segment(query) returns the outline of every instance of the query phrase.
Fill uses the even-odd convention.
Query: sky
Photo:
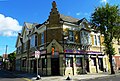
[[[22,28],[22,27],[24,24],[24,22],[35,23],[43,23],[44,21],[48,19],[49,13],[51,11],[52,5],[51,5],[53,1],[56,1],[57,6],[59,13],[63,14],[67,16],[71,16],[75,18],[80,19],[85,17],[86,19],[90,20],[91,13],[93,13],[95,8],[99,6],[106,5],[104,4],[108,3],[112,5],[120,5],[120,0],[0,0],[0,55],[4,54],[6,49],[6,45],[8,46],[7,50],[7,54],[14,52],[16,50],[15,46],[17,38],[18,32],[21,32]]]

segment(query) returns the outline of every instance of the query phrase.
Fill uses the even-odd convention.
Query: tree
[[[117,30],[116,26],[117,28],[117,23],[119,16],[119,7],[115,5],[111,6],[107,3],[105,6],[97,7],[94,12],[95,13],[92,13],[91,17],[91,21],[92,25],[97,27],[97,28],[101,33],[102,34],[104,35],[104,44],[106,48],[105,47],[105,52],[108,54],[109,58],[110,65],[111,69],[111,74],[115,74],[112,62],[112,56],[115,54],[113,46],[112,39],[113,39],[115,35],[114,36],[114,32],[115,28],[117,32]]]
[[[117,39],[118,43],[119,46],[120,44],[120,15],[117,20],[116,27],[115,27],[113,32],[114,34],[115,39]]]
[[[15,65],[16,53],[14,52],[9,54],[8,53],[8,57],[10,64],[10,70],[14,70],[15,69]]]

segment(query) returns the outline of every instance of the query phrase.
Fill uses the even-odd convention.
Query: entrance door
[[[99,68],[102,72],[103,70],[103,59],[102,58],[98,58],[98,62]]]
[[[38,61],[34,60],[33,62],[34,62],[33,68],[33,72],[36,73],[37,71],[37,63],[36,62]]]
[[[90,60],[86,59],[86,71],[89,72],[89,61]]]
[[[51,58],[51,74],[54,75],[60,75],[59,68],[59,58]]]

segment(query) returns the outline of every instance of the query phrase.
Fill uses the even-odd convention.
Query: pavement
[[[23,72],[12,71],[11,74],[12,72],[15,76],[24,78],[24,80],[29,81],[67,81],[66,78],[67,80],[68,76],[42,76],[41,79],[37,80],[36,79],[36,74],[25,73]],[[88,74],[83,74],[79,75],[69,76],[71,80],[69,81],[85,81],[91,79],[101,78],[113,76],[118,75],[120,75],[120,72],[115,73],[117,74],[111,75],[109,74],[111,73],[105,72],[101,73],[97,73],[91,74],[92,73]]]

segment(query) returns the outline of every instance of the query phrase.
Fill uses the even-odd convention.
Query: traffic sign
[[[39,58],[40,56],[40,51],[35,51],[35,58]]]

